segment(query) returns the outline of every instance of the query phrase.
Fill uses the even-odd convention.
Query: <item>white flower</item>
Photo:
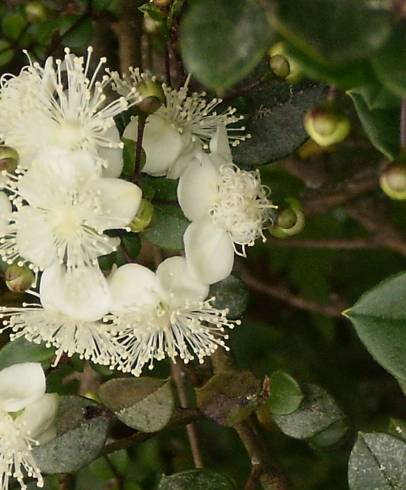
[[[100,320],[110,311],[111,301],[111,296],[107,281],[97,267],[73,270],[70,274],[66,273],[63,267],[56,264],[44,270],[40,283],[40,298],[41,304],[24,304],[22,308],[14,307],[0,307],[0,316],[3,320],[4,328],[0,331],[9,330],[11,340],[21,337],[35,343],[43,342],[48,346],[56,347],[56,365],[63,354],[70,356],[78,354],[80,358],[90,360],[95,363],[112,366],[125,354],[107,325]]]
[[[142,172],[155,176],[166,175],[170,178],[178,178],[198,150],[208,147],[209,140],[215,135],[218,123],[228,127],[229,138],[234,146],[249,137],[249,135],[243,136],[244,127],[234,125],[244,117],[235,115],[236,109],[229,107],[219,114],[215,111],[222,103],[222,99],[216,98],[207,101],[205,92],[188,94],[189,77],[184,85],[179,90],[171,88],[164,84],[162,86],[167,102],[147,118],[143,139],[143,147],[146,153],[146,162]],[[120,79],[117,74],[112,74],[115,84],[115,89],[121,94],[127,96],[150,76],[140,72],[138,68],[131,70],[130,77]],[[123,137],[128,139],[137,140],[138,119],[134,117],[125,130]]]
[[[133,98],[131,93],[126,97],[115,98],[108,103],[106,91],[112,80],[110,75],[106,73],[98,80],[101,69],[107,59],[102,57],[91,76],[90,69],[92,48],[89,47],[87,59],[70,54],[69,49],[65,49],[64,61],[48,58],[44,66],[34,63],[24,67],[18,76],[6,74],[0,78],[0,139],[18,151],[22,168],[28,168],[37,154],[44,149],[53,146],[71,150],[85,150],[100,158],[107,167],[105,171],[108,177],[118,177],[122,169],[122,144],[113,118],[129,107],[129,100]]]
[[[111,229],[126,228],[137,212],[141,199],[141,190],[134,184],[118,179],[100,177],[100,170],[91,154],[84,151],[67,152],[62,150],[53,149],[44,152],[33,162],[31,168],[15,176],[10,175],[10,180],[7,188],[13,195],[13,199],[16,209],[12,214],[9,226],[0,241],[0,254],[4,260],[10,263],[16,260],[32,263],[34,269],[43,269],[56,261],[66,264],[68,269],[94,265],[98,257],[111,252],[116,249],[119,239],[109,237],[102,232]]]
[[[259,236],[264,240],[263,229],[271,219],[270,210],[273,206],[268,197],[269,189],[262,185],[259,172],[241,170],[232,163],[224,127],[219,126],[216,136],[211,141],[212,154],[200,153],[198,159],[189,166],[180,178],[178,188],[178,199],[185,216],[192,221],[184,235],[185,254],[189,266],[197,277],[209,284],[225,279],[231,272],[234,261],[234,253],[245,257],[245,246],[252,246]]]
[[[5,234],[7,231],[8,225],[11,217],[12,211],[12,206],[10,201],[6,193],[2,192],[0,192],[0,236]]]
[[[8,490],[9,480],[15,477],[23,490],[27,488],[23,480],[25,475],[35,478],[39,487],[43,487],[43,478],[32,454],[32,448],[40,443],[43,444],[56,435],[54,424],[58,405],[57,395],[45,394],[46,383],[44,373],[39,363],[24,363],[11,366],[0,371],[0,490]]]
[[[210,355],[220,346],[225,347],[224,340],[228,338],[224,328],[233,328],[239,321],[232,322],[226,318],[227,310],[218,310],[212,304],[213,299],[206,300],[209,288],[194,277],[188,269],[184,257],[172,257],[161,263],[155,273],[140,265],[128,264],[117,269],[109,280],[112,296],[112,314],[106,317],[115,327],[119,339],[128,355],[115,367],[138,376],[147,362],[151,370],[155,360],[160,360],[167,356],[174,362],[178,356],[186,363],[197,357],[201,363],[204,357]]]

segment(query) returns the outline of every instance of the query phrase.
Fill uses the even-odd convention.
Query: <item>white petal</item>
[[[44,372],[40,363],[22,363],[10,366],[0,371],[0,409],[10,412],[17,412],[39,399],[44,395],[46,387],[46,381]]]
[[[21,415],[17,417],[16,422],[22,425],[29,435],[36,440],[45,432],[52,427],[54,421],[57,413],[59,399],[57,394],[45,394],[41,398],[30,404],[25,408]]]
[[[156,273],[164,289],[168,294],[169,299],[172,305],[183,306],[188,302],[199,301],[203,301],[207,297],[209,290],[209,286],[201,282],[193,273],[189,268],[184,257],[172,257],[163,261],[158,267]]]
[[[146,162],[142,171],[153,176],[160,176],[165,175],[168,170],[174,163],[184,147],[185,143],[178,131],[167,121],[156,115],[150,115],[147,120],[144,132],[142,146],[146,153]],[[138,129],[138,122],[135,117],[129,124],[124,132],[124,137],[136,141]]]
[[[208,219],[190,223],[184,235],[185,255],[188,264],[196,276],[200,278],[205,284],[212,284],[224,279],[230,275],[233,267],[234,257],[233,242],[226,231],[214,225]]]
[[[219,124],[217,127],[216,134],[212,138],[209,144],[211,153],[219,156],[226,162],[232,162],[232,156],[230,147],[226,128],[224,124]]]
[[[218,196],[218,171],[208,158],[201,154],[200,160],[195,160],[185,171],[179,180],[179,184],[177,190],[179,203],[186,217],[192,221],[200,219],[209,214],[209,211]]]
[[[0,192],[0,235],[4,235],[7,231],[7,229],[11,215],[12,209],[11,203],[8,197],[4,192]]]
[[[56,438],[57,434],[57,429],[55,424],[52,424],[48,429],[38,436],[37,436],[35,440],[39,443],[40,446],[45,444],[51,441]]]
[[[48,222],[44,218],[43,214],[38,210],[29,206],[25,206],[15,214],[16,226],[16,244],[20,255],[42,269],[57,259],[56,249],[53,239],[53,234]]]
[[[159,281],[155,273],[143,266],[136,264],[127,264],[120,267],[112,273],[109,279],[109,283],[112,296],[112,304],[111,311],[116,312],[124,311],[130,307],[141,307],[147,305],[155,305],[159,303],[163,295],[163,292]]]
[[[50,309],[64,314],[73,319],[85,321],[95,321],[100,319],[109,311],[111,303],[111,296],[107,281],[101,272],[98,266],[81,268],[68,271],[61,265],[56,263],[51,266],[46,268],[42,275],[40,285],[40,296],[41,302],[45,309]]]
[[[183,173],[196,159],[196,155],[202,152],[202,146],[200,140],[193,142],[190,137],[186,135],[182,135],[182,138],[188,140],[188,144],[184,148],[172,166],[168,170],[167,177],[171,179],[178,179]]]
[[[101,210],[88,218],[87,223],[95,228],[99,231],[103,231],[107,229],[124,228],[130,223],[137,213],[142,197],[142,190],[136,185],[121,179],[109,178],[101,178],[90,182],[87,189],[98,195],[98,198]]]
[[[98,146],[98,155],[107,162],[107,167],[103,167],[102,173],[104,177],[117,178],[120,176],[123,168],[123,152],[122,148],[116,147],[120,142],[120,135],[115,125],[105,131],[103,134],[103,137],[108,138],[112,142],[115,147],[111,148],[104,146]]]

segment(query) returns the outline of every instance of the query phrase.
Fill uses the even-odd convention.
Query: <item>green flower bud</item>
[[[380,184],[381,188],[386,195],[392,199],[397,200],[406,200],[406,164],[393,163],[386,168],[380,177]]]
[[[29,22],[34,23],[40,23],[45,21],[47,17],[47,14],[46,9],[42,3],[37,1],[32,1],[34,2],[30,2],[25,5],[25,13],[27,18]]]
[[[277,55],[271,56],[269,60],[269,64],[271,69],[275,76],[279,77],[277,78],[285,79],[289,76],[290,72],[290,66],[289,62],[286,58],[285,56],[278,54]]]
[[[164,92],[160,83],[156,81],[151,79],[147,79],[141,83],[137,86],[137,91],[142,98],[142,100],[136,105],[139,110],[145,114],[149,115],[154,113],[165,101],[165,96]]]
[[[17,167],[19,160],[19,156],[17,152],[12,148],[4,145],[0,145],[0,172],[2,171],[13,172]]]
[[[285,206],[278,209],[274,224],[269,230],[272,236],[279,238],[285,238],[299,234],[303,230],[305,223],[305,218],[301,204],[296,198],[285,198]]]
[[[290,57],[287,54],[286,43],[282,42],[278,42],[269,49],[268,54],[270,57],[270,66],[275,75],[286,80],[288,82],[292,84],[297,83],[302,77],[302,72],[299,65]],[[276,56],[280,56],[284,59],[285,67],[286,72],[286,65],[289,70],[287,74],[284,76],[278,73],[276,70],[280,69],[282,74],[282,63],[283,63],[281,59],[274,59],[272,64],[272,58],[275,58]],[[279,65],[275,70],[273,63]]]
[[[144,231],[150,224],[153,216],[154,210],[152,203],[146,199],[142,199],[139,209],[135,217],[130,224],[131,231],[137,233]]]
[[[31,269],[25,266],[20,266],[13,264],[8,267],[5,272],[5,281],[8,289],[14,292],[20,293],[24,292],[31,287],[34,282],[35,277]]]
[[[338,111],[324,107],[319,107],[310,111],[305,115],[304,124],[305,129],[309,136],[318,144],[323,147],[338,143],[344,140],[348,135],[351,127],[348,117],[344,114]]]

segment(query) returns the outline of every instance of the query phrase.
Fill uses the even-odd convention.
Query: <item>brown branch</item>
[[[186,388],[185,379],[185,375],[180,364],[179,362],[171,365],[172,378],[176,386],[178,394],[181,407],[185,409],[189,408],[189,403]],[[195,425],[189,422],[186,427],[188,438],[194,462],[195,468],[203,468],[204,466],[198,440],[198,436]]]
[[[142,52],[141,48],[142,32],[142,26],[143,14],[137,9],[144,2],[140,0],[119,0],[119,20],[112,27],[118,39],[119,49],[120,69],[122,73],[126,73],[131,66],[142,67]]]
[[[322,304],[312,300],[304,298],[291,292],[289,289],[281,285],[265,283],[250,274],[247,270],[243,270],[241,277],[249,288],[260,293],[273,297],[287,303],[296,308],[321,314],[325,316],[338,318],[341,317],[341,313],[347,306],[341,301],[334,304]]]

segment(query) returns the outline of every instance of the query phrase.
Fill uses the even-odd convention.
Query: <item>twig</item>
[[[282,285],[271,284],[263,282],[250,274],[247,270],[243,270],[241,277],[250,289],[278,299],[300,309],[317,313],[330,317],[340,318],[342,310],[347,306],[341,303],[335,304],[321,304],[315,301],[298,296]]]
[[[403,98],[401,103],[401,107],[400,128],[400,144],[401,150],[406,150],[406,98]]]
[[[146,121],[146,116],[141,113],[138,117],[138,124],[137,139],[135,152],[134,171],[134,177],[133,179],[134,183],[139,183],[141,174],[141,167],[142,145],[144,132]]]
[[[142,34],[142,23],[143,15],[137,8],[144,2],[140,0],[120,0],[119,5],[119,21],[112,25],[113,30],[117,36],[119,48],[120,69],[122,73],[128,72],[129,67],[134,66],[142,68],[142,52],[141,48]]]
[[[181,408],[189,408],[188,406],[189,404],[186,389],[185,380],[185,376],[183,371],[179,363],[176,363],[171,366],[172,377],[176,386],[179,398]],[[194,462],[195,468],[203,468],[204,466],[202,457],[198,441],[198,437],[195,425],[191,423],[186,426],[186,428],[188,437]]]
[[[58,481],[58,489],[61,490],[73,490],[75,485],[75,480],[73,475],[69,474],[64,474],[59,476]]]
[[[124,490],[125,486],[123,477],[117,469],[116,467],[107,455],[103,455],[103,457],[107,464],[111,470],[118,485],[119,490]]]

